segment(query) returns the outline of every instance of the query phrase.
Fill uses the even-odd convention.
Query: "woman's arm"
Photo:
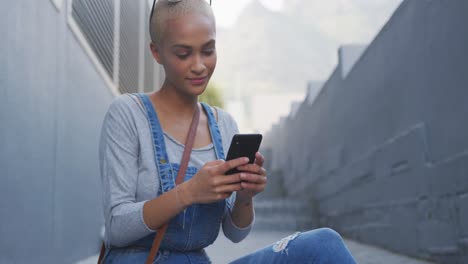
[[[253,221],[254,215],[253,203],[253,199],[251,197],[250,199],[244,200],[236,199],[234,206],[231,213],[232,220],[236,227],[241,228],[241,229],[250,226]]]
[[[242,183],[241,182],[242,190],[237,192],[235,203],[231,213],[232,220],[235,225],[240,228],[245,228],[251,225],[254,218],[253,197],[264,190],[267,181],[265,168],[263,168],[264,158],[260,153],[256,153],[256,159],[254,164],[248,164],[237,168],[242,172],[240,176]]]
[[[163,194],[152,200],[146,202],[143,207],[143,218],[146,225],[151,229],[156,230],[169,221],[178,214],[193,203],[188,197],[186,187],[187,185],[184,183],[177,186],[173,189]]]
[[[162,226],[179,213],[189,206],[195,203],[211,203],[228,198],[233,192],[241,189],[240,178],[240,174],[224,175],[228,170],[244,165],[248,162],[248,158],[240,158],[226,162],[221,160],[209,162],[202,167],[193,178],[179,185],[175,188],[152,200],[145,202],[143,209],[143,219],[148,227],[155,230]]]
[[[130,106],[129,96],[123,95],[115,98],[109,107],[103,122],[99,147],[99,151],[100,171],[102,183],[102,192],[105,226],[106,244],[119,247],[124,247],[139,239],[154,232],[144,224],[142,210],[143,212],[144,201],[136,201],[136,197],[138,170],[138,163],[139,141],[137,129]]]

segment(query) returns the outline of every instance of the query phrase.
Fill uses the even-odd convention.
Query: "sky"
[[[234,24],[238,15],[240,14],[244,7],[253,0],[212,0],[212,7],[216,17],[218,27],[228,27]],[[261,0],[262,4],[270,9],[277,11],[281,10],[283,4],[283,0]]]

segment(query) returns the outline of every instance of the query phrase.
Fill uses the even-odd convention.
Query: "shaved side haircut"
[[[155,44],[160,44],[165,32],[164,33],[166,21],[169,19],[189,14],[200,14],[204,15],[213,19],[213,23],[215,23],[214,15],[211,8],[210,4],[205,0],[155,0],[153,3],[153,7],[150,16],[149,24],[149,28],[151,39]]]

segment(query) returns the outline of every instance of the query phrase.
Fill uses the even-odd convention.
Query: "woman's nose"
[[[206,68],[206,67],[203,60],[200,56],[195,56],[194,61],[193,61],[191,69],[193,73],[200,75],[201,73],[202,75]]]

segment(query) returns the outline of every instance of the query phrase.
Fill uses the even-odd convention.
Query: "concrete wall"
[[[61,10],[57,10],[51,1],[2,1],[0,5],[0,20],[2,41],[0,45],[0,223],[0,263],[71,263],[96,253],[99,248],[101,227],[103,223],[100,192],[100,179],[98,167],[98,142],[102,120],[113,95],[87,54],[67,24],[66,16],[69,2],[65,0]]]
[[[405,1],[345,76],[341,67],[350,63],[341,61],[313,102],[304,101],[294,116],[289,116],[271,130],[266,137],[265,147],[271,149],[271,170],[281,170],[287,194],[302,200],[314,200],[318,205],[318,215],[321,225],[334,227],[344,235],[409,255],[427,258],[447,263],[468,263],[468,124],[466,120],[468,113],[468,76],[467,72],[468,50],[468,2],[461,0],[448,1]]]

